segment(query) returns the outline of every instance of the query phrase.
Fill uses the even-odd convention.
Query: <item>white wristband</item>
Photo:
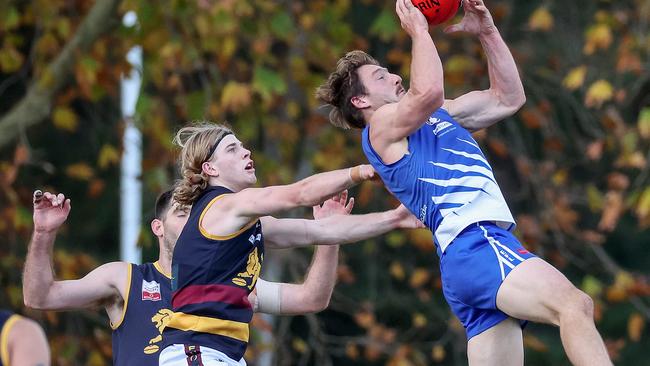
[[[256,292],[257,294],[254,306],[254,311],[271,314],[281,314],[281,287],[280,283],[268,282],[258,278],[256,285]]]

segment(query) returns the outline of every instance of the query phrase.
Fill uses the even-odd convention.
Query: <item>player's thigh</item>
[[[559,314],[563,307],[574,299],[583,295],[566,277],[550,264],[539,258],[531,258],[520,264],[509,274],[502,284],[497,294],[497,308],[512,317],[522,319],[559,325]]]
[[[468,360],[470,366],[519,366],[523,365],[524,355],[522,329],[519,321],[512,318],[508,318],[491,328],[471,338],[468,342]]]

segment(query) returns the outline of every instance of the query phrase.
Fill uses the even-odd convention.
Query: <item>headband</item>
[[[217,139],[210,149],[209,152],[207,159],[208,161],[214,153],[217,147],[222,140],[228,135],[234,134],[230,131],[225,133],[222,136]]]

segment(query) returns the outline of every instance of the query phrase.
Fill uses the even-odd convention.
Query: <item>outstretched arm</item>
[[[109,305],[116,303],[121,303],[122,295],[118,289],[127,283],[128,263],[118,262],[104,264],[91,272],[80,280],[55,281],[52,263],[52,251],[57,231],[67,218],[71,208],[70,200],[62,194],[55,195],[48,192],[42,194],[37,190],[34,195],[34,231],[29,246],[23,274],[23,293],[25,305],[32,308],[46,310],[60,310],[82,308],[104,305],[109,309]],[[111,321],[115,320],[110,311]]]
[[[496,27],[490,13],[481,0],[464,0],[465,16],[461,22],[444,29],[448,33],[463,31],[477,35],[487,56],[490,89],[470,92],[453,100],[447,100],[443,106],[466,129],[473,131],[488,127],[497,122],[517,112],[526,101],[524,89],[515,62],[511,53]]]
[[[401,204],[395,209],[381,212],[359,215],[335,215],[319,220],[293,219],[278,219],[271,217],[262,217],[262,223],[264,230],[265,246],[279,249],[312,245],[322,245],[343,244],[356,242],[377,236],[398,228],[420,228],[424,225]]]
[[[255,311],[274,314],[293,315],[317,312],[323,310],[328,306],[336,280],[336,273],[338,261],[338,245],[320,246],[316,247],[312,262],[303,284],[294,284],[269,282],[259,279],[254,290],[249,296],[249,300],[254,306]],[[354,204],[353,197],[347,203],[347,190],[320,205],[314,206],[313,211],[315,219],[320,220],[332,215],[348,215],[351,211]]]
[[[361,182],[375,177],[375,170],[369,165],[361,165],[350,168],[332,171],[313,175],[293,184],[280,186],[273,186],[262,188],[249,188],[233,194],[226,194],[220,197],[210,206],[202,220],[201,226],[212,235],[229,235],[237,231],[254,219],[299,207],[311,207],[324,201],[335,194]]]

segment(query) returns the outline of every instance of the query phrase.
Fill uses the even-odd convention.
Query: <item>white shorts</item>
[[[188,346],[180,344],[176,344],[166,347],[159,355],[159,366],[215,366],[246,366],[246,362],[243,358],[238,361],[233,360],[221,352],[207,347],[199,346]]]

